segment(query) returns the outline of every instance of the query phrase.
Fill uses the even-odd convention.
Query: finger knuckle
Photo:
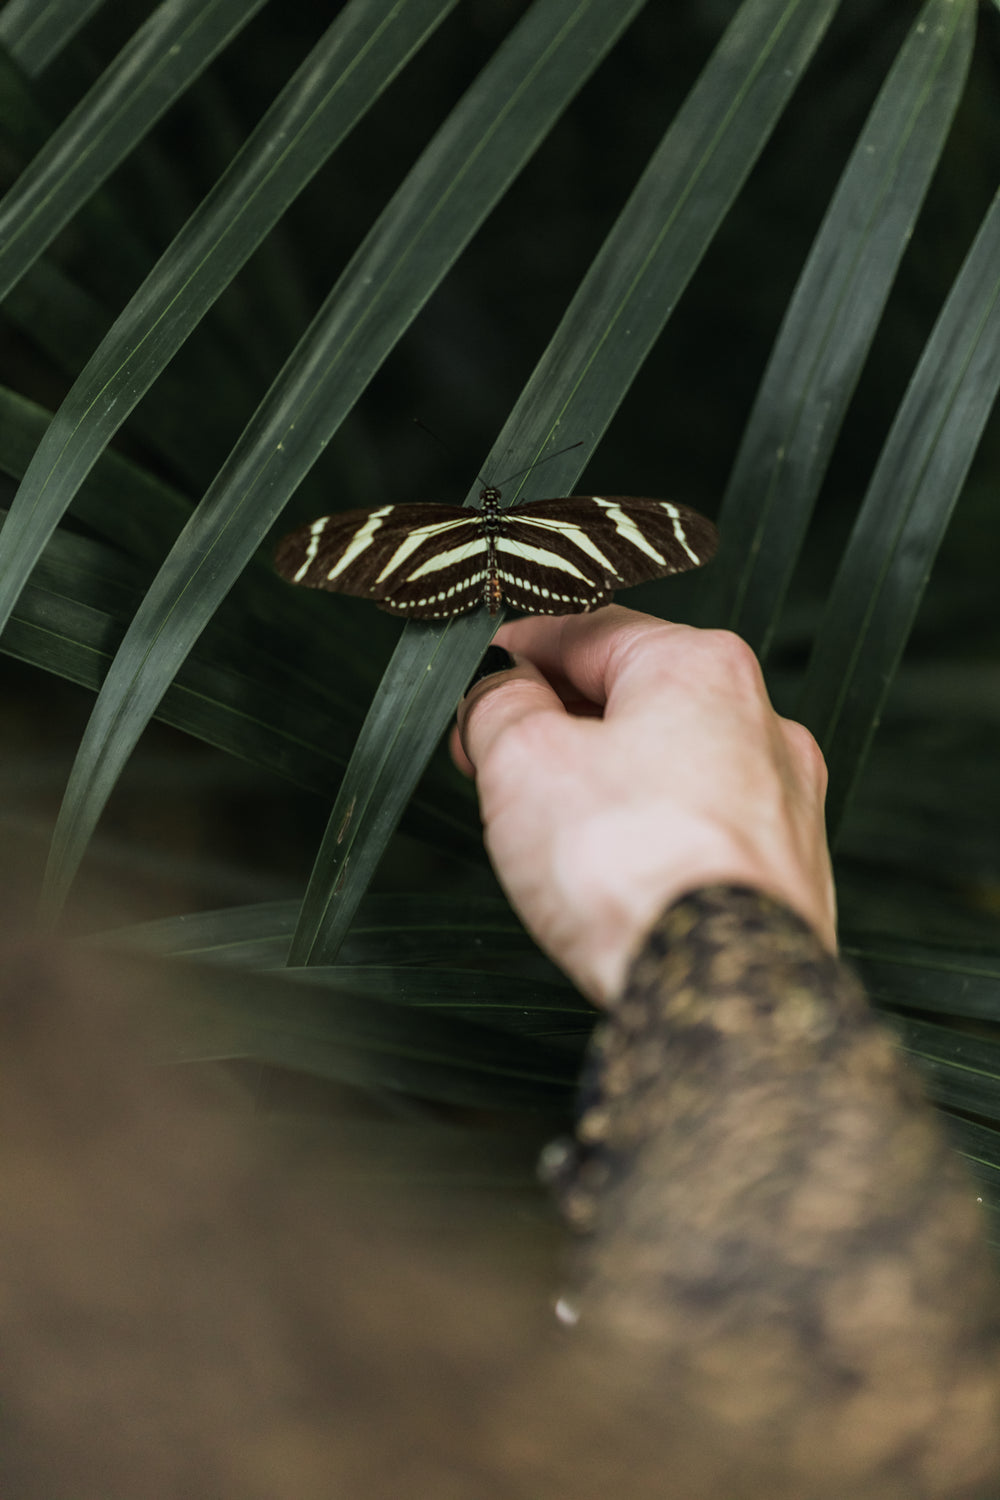
[[[815,737],[807,727],[793,720],[783,720],[782,724],[785,737],[789,750],[800,769],[817,784],[820,790],[825,791],[828,778],[828,771],[823,753]]]
[[[763,676],[756,654],[745,640],[734,632],[724,629],[712,629],[702,632],[702,648],[717,674],[728,677],[745,689],[759,691],[763,689]]]

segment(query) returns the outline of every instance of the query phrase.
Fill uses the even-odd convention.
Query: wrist
[[[566,952],[555,956],[592,1000],[601,1005],[612,1005],[623,990],[627,971],[650,929],[664,910],[686,894],[713,885],[745,886],[775,897],[808,921],[828,948],[835,948],[831,920],[824,920],[831,904],[828,884],[822,873],[805,870],[795,849],[774,838],[754,843],[703,817],[646,804],[598,812],[563,832],[554,855],[552,880],[563,907],[578,914],[576,933]]]

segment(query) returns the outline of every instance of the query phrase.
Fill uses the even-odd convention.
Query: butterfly
[[[489,486],[480,491],[480,510],[441,504],[392,504],[322,517],[291,532],[278,543],[274,559],[279,573],[296,584],[367,597],[389,613],[417,619],[444,619],[485,604],[493,616],[506,604],[534,614],[570,614],[590,611],[608,602],[614,589],[701,566],[714,555],[718,535],[712,522],[687,507],[665,500],[616,496],[574,496],[534,501],[519,507],[501,509],[501,490]]]

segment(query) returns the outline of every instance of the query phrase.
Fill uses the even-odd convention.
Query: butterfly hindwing
[[[522,520],[520,510],[505,513],[503,529],[496,541],[497,570],[504,603],[528,612],[557,614],[587,612],[608,601],[611,595],[601,570],[584,550],[573,543],[573,533],[566,534],[555,522],[544,518],[537,523]]]

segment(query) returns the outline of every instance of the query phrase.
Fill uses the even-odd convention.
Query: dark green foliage
[[[878,1002],[894,1012],[940,1103],[965,1114],[957,1141],[987,1179],[1000,1168],[997,1020],[1000,1016],[1000,798],[996,790],[996,431],[988,423],[1000,374],[995,127],[999,16],[966,0],[873,6],[812,0],[649,6],[593,0],[539,0],[519,8],[457,7],[449,0],[350,0],[328,30],[244,0],[162,7],[139,0],[114,8],[50,5],[35,25],[23,3],[0,9],[0,284],[5,288],[0,453],[10,517],[0,537],[0,647],[37,668],[40,702],[54,673],[99,694],[89,722],[66,731],[77,752],[51,843],[43,906],[55,918],[126,766],[155,716],[251,766],[246,817],[267,866],[262,809],[281,797],[298,887],[318,850],[304,899],[182,917],[114,939],[190,968],[193,1053],[244,1057],[452,1105],[564,1110],[589,1012],[519,933],[485,868],[473,798],[436,749],[495,624],[485,614],[401,631],[361,603],[289,589],[272,575],[268,539],[306,516],[389,500],[457,500],[576,443],[517,487],[522,499],[581,488],[671,496],[720,517],[723,549],[712,573],[645,589],[639,607],[740,630],[764,654],[776,702],[809,722],[828,751],[846,939]],[[460,468],[412,430],[419,413],[463,453]]]

